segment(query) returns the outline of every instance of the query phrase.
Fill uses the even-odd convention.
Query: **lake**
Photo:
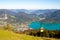
[[[51,30],[60,30],[60,23],[50,23],[42,22],[44,23],[36,22],[32,22],[28,25],[30,29],[31,28],[34,30],[39,30],[42,26],[44,29]]]

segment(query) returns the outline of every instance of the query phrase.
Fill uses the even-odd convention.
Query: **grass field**
[[[0,40],[59,40],[57,39],[48,38],[36,37],[23,34],[17,34],[11,31],[5,30],[0,30]]]

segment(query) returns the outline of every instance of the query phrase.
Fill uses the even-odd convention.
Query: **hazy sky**
[[[60,0],[0,0],[0,9],[60,9]]]

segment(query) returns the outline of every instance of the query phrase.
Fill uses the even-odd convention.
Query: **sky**
[[[0,9],[60,9],[60,0],[0,0]]]

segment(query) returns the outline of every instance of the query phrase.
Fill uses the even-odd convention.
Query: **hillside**
[[[44,21],[49,22],[60,22],[60,10],[58,10],[56,11],[51,13],[50,11],[50,13],[46,13],[39,16],[46,17],[46,20]]]
[[[51,39],[53,38],[44,38],[31,36],[23,34],[18,34],[11,32],[13,31],[4,30],[0,30],[0,40],[53,40]],[[53,39],[54,40],[59,40],[57,39]]]

